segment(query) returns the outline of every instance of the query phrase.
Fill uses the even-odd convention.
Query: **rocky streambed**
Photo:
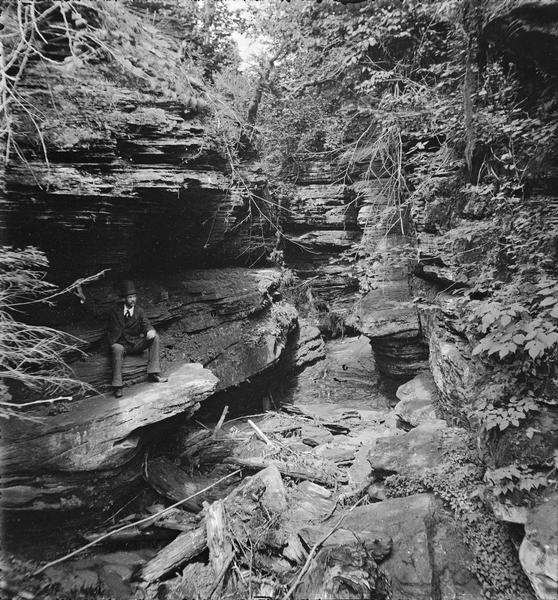
[[[202,421],[182,415],[169,420],[164,435],[145,443],[141,461],[134,463],[143,480],[131,502],[111,509],[103,523],[90,513],[89,522],[58,519],[59,548],[53,542],[53,531],[42,521],[43,538],[33,538],[34,551],[29,550],[29,539],[23,540],[25,518],[14,519],[7,529],[12,555],[5,590],[31,598],[247,598],[328,598],[475,599],[484,597],[531,598],[530,588],[501,524],[482,515],[472,492],[482,471],[467,433],[439,419],[435,384],[427,371],[398,388],[396,398],[376,375],[368,338],[355,337],[327,341],[325,359],[295,371],[276,388],[275,400],[282,399],[283,409],[232,418],[227,410],[207,414]],[[134,409],[142,411],[164,405],[169,415],[180,398],[201,401],[213,383],[211,373],[200,366],[186,365],[170,375],[169,387],[149,400],[140,384],[125,400],[132,406],[140,398],[147,403]],[[111,438],[109,454],[89,447],[89,452],[71,453],[75,461],[113,456],[112,463],[131,447]],[[75,555],[64,559],[62,540],[69,552],[92,544]],[[46,515],[35,505],[35,524]],[[310,327],[299,339],[312,339]],[[507,569],[508,573],[500,582],[497,574]],[[41,571],[29,578],[29,569]]]

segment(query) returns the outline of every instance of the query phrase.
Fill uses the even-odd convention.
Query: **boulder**
[[[301,431],[302,442],[311,447],[315,447],[333,440],[333,436],[331,432],[324,428],[315,426],[308,424],[303,424]]]
[[[314,449],[314,454],[322,458],[333,461],[335,463],[343,463],[352,462],[355,457],[355,451],[354,447],[348,447],[345,445],[340,445],[334,442],[333,443],[323,444]]]
[[[482,595],[478,582],[468,567],[473,558],[464,543],[458,528],[433,495],[419,494],[407,497],[387,500],[366,506],[360,506],[348,513],[342,524],[343,530],[351,531],[367,547],[375,540],[392,538],[392,552],[380,566],[390,581],[393,600],[430,600],[435,597],[444,600],[478,600]]]
[[[530,511],[525,524],[525,536],[520,547],[519,556],[521,564],[531,583],[539,600],[555,600],[558,596],[558,493],[555,492],[545,499],[546,501]]]
[[[396,394],[400,401],[394,408],[395,413],[404,424],[413,427],[435,420],[436,414],[437,388],[430,372],[426,372],[418,375],[408,382],[400,386],[397,390]]]
[[[4,474],[15,473],[42,473],[46,471],[89,471],[101,469],[113,469],[129,461],[139,450],[143,428],[178,414],[194,412],[199,406],[214,390],[217,384],[217,378],[200,364],[184,364],[169,372],[169,382],[154,384],[147,383],[138,385],[118,399],[108,395],[102,395],[75,401],[69,405],[67,412],[48,416],[46,408],[34,415],[38,420],[11,419],[2,421],[2,459]]]
[[[436,467],[442,461],[444,448],[452,446],[453,440],[457,440],[463,430],[456,428],[449,428],[444,421],[438,420],[431,423],[422,424],[402,435],[385,437],[377,439],[374,446],[369,450],[368,459],[374,471],[385,473],[396,473],[404,476],[415,477],[420,477],[429,469]]]

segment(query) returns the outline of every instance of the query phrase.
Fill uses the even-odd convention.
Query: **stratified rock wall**
[[[130,64],[128,69],[122,66],[125,60],[101,60],[92,65],[60,55],[47,64],[31,58],[17,89],[32,111],[22,104],[11,103],[18,152],[13,151],[0,188],[0,240],[15,246],[33,244],[46,252],[51,264],[51,276],[63,282],[108,268],[114,280],[124,274],[155,274],[193,266],[250,265],[265,254],[265,246],[271,236],[266,204],[266,180],[248,165],[232,165],[223,142],[219,140],[211,107],[205,101],[203,110],[192,109],[191,95],[204,96],[204,85],[186,73],[160,72],[164,64],[181,65],[176,41],[165,32],[130,14],[130,49],[115,49],[134,53],[133,60],[146,69],[155,56],[166,62],[155,63],[153,77],[143,76]],[[173,91],[178,75],[189,94]],[[31,120],[35,110],[41,115],[40,122]]]
[[[352,187],[343,181],[342,176],[330,162],[323,160],[308,161],[303,164],[294,186],[294,192],[283,208],[281,222],[285,240],[285,260],[299,277],[309,282],[314,300],[327,304],[329,309],[345,317],[349,314],[358,292],[358,281],[353,263],[349,259],[349,254],[358,250],[362,235],[362,231],[357,222],[359,201]]]

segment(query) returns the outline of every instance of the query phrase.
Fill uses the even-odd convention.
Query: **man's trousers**
[[[134,355],[141,354],[144,350],[148,349],[148,355],[147,374],[156,374],[160,373],[159,349],[160,343],[159,336],[156,334],[153,338],[149,340],[145,338],[133,345],[119,342],[111,345],[112,359],[112,370],[113,376],[112,383],[112,387],[117,388],[123,386],[122,375],[122,370],[123,360],[126,355]]]

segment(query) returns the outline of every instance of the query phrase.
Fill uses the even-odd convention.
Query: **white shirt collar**
[[[135,307],[127,307],[124,303],[124,309],[123,313],[125,316],[128,311],[131,317],[132,316],[133,316]]]

